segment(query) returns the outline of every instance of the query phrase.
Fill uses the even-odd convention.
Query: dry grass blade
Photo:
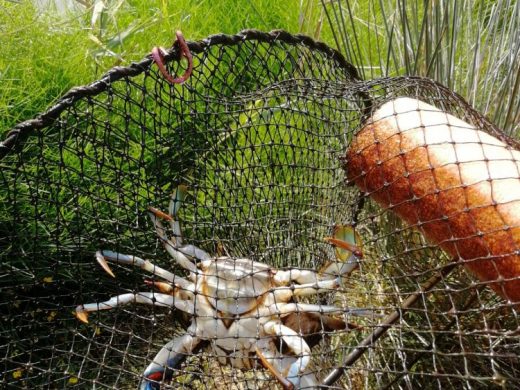
[[[337,46],[366,78],[401,75],[415,75],[433,78],[464,96],[479,110],[510,135],[516,136],[520,114],[520,63],[518,59],[520,52],[520,3],[512,0],[501,0],[494,2],[484,0],[424,1],[382,0],[371,0],[364,2],[348,0],[322,1],[322,6]]]

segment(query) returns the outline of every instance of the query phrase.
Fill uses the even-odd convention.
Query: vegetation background
[[[0,131],[1,135],[18,122],[31,118],[49,106],[71,87],[91,82],[115,65],[123,65],[142,58],[155,46],[170,46],[176,29],[181,29],[187,39],[196,40],[217,33],[234,33],[246,28],[265,30],[284,29],[294,33],[301,32],[339,48],[366,78],[399,75],[421,75],[430,77],[455,90],[509,134],[516,136],[519,130],[520,99],[520,3],[515,0],[365,0],[361,1],[309,0],[276,1],[270,0],[173,1],[161,0],[38,0],[32,1],[0,0]]]

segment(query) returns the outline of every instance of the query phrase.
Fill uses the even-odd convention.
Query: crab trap
[[[8,131],[0,145],[1,366],[1,385],[7,388],[214,388],[231,389],[314,388],[388,389],[439,388],[520,388],[520,278],[520,153],[516,144],[452,92],[428,79],[404,77],[363,81],[338,52],[308,38],[283,32],[245,31],[234,36],[218,35],[187,44],[181,39],[168,51],[154,50],[154,55],[128,67],[116,67],[91,85],[72,89],[45,113]]]

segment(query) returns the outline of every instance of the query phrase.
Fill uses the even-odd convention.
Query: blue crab
[[[177,214],[187,191],[186,186],[178,186],[171,199],[168,214],[150,206],[149,213],[157,235],[167,251],[180,267],[188,272],[188,278],[180,277],[140,257],[104,250],[96,252],[96,259],[106,272],[115,277],[107,261],[137,267],[164,280],[147,282],[155,287],[153,292],[126,293],[111,298],[104,302],[78,305],[75,314],[80,321],[88,322],[88,313],[97,311],[113,309],[122,305],[137,303],[159,307],[175,308],[191,315],[192,321],[185,334],[165,344],[144,372],[144,379],[141,383],[141,390],[159,389],[161,382],[169,380],[174,369],[205,340],[210,343],[215,357],[220,361],[241,369],[251,369],[259,362],[268,369],[285,389],[318,387],[315,375],[307,370],[311,357],[311,350],[300,331],[284,324],[284,318],[292,317],[311,318],[315,320],[337,318],[336,323],[347,324],[340,317],[347,315],[367,315],[367,309],[349,309],[326,305],[299,303],[297,298],[336,291],[341,283],[341,279],[355,270],[362,255],[359,237],[351,226],[337,226],[333,236],[325,239],[336,247],[335,252],[338,261],[330,261],[318,271],[294,268],[276,269],[266,264],[248,259],[225,256],[214,257],[196,246],[184,243]],[[277,342],[281,338],[291,353],[283,354]],[[164,228],[163,221],[169,225],[169,229]]]

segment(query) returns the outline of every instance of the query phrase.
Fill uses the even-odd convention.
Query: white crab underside
[[[88,312],[110,309],[129,303],[138,303],[179,309],[192,315],[192,323],[183,336],[173,339],[162,348],[144,373],[143,389],[154,389],[178,363],[182,356],[190,354],[202,340],[209,340],[214,354],[223,364],[227,363],[238,368],[252,368],[259,360],[277,379],[286,388],[317,385],[315,377],[306,370],[310,360],[310,348],[299,332],[284,325],[283,317],[295,313],[316,313],[321,316],[344,315],[374,315],[366,310],[348,309],[321,305],[298,303],[298,297],[334,291],[339,287],[341,278],[350,274],[357,266],[360,253],[358,236],[350,229],[343,227],[336,229],[334,238],[330,239],[336,246],[336,256],[342,263],[331,262],[319,271],[296,269],[276,270],[266,264],[243,258],[222,257],[214,258],[204,251],[192,245],[183,245],[179,222],[175,220],[181,201],[185,194],[185,188],[180,186],[171,201],[168,215],[150,207],[150,214],[157,234],[168,252],[178,264],[189,272],[187,280],[138,257],[103,250],[96,254],[97,259],[106,271],[114,276],[105,260],[138,267],[162,278],[164,282],[150,282],[161,292],[148,292],[123,294],[101,303],[94,303],[78,306],[76,312],[79,319],[86,322]],[[291,352],[288,356],[282,354],[279,347],[279,338],[283,340]],[[161,220],[168,221],[172,235],[162,226]]]

